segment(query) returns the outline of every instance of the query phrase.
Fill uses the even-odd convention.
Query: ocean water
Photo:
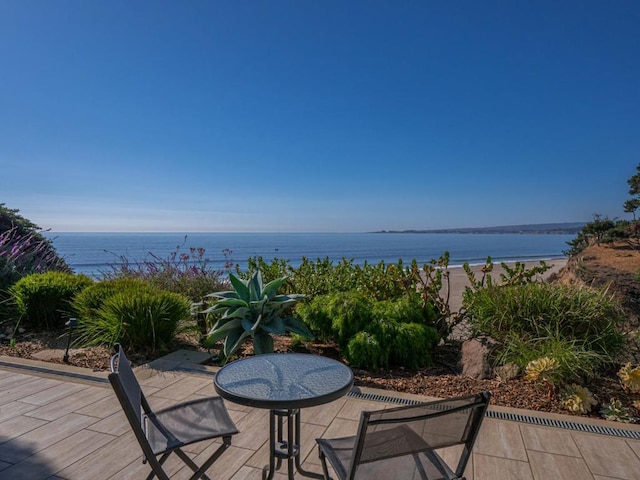
[[[548,234],[438,234],[416,233],[152,233],[60,233],[49,232],[45,234],[76,273],[83,273],[96,277],[109,270],[111,265],[118,264],[122,255],[132,263],[149,259],[151,254],[164,259],[179,247],[180,252],[189,253],[189,247],[203,248],[214,267],[221,268],[227,258],[243,268],[247,267],[247,258],[261,256],[267,261],[277,258],[289,260],[294,267],[300,264],[303,257],[313,260],[328,257],[336,263],[343,258],[352,259],[356,264],[385,262],[395,263],[401,258],[405,264],[415,259],[421,264],[437,258],[446,251],[450,251],[450,266],[460,266],[467,262],[471,264],[483,264],[489,255],[494,262],[564,258],[563,251],[568,249],[567,242],[573,239],[574,235]],[[225,249],[230,251],[226,258],[224,254]]]

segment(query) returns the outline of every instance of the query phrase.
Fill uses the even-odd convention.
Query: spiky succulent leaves
[[[230,273],[229,276],[230,281],[235,290],[234,293],[238,296],[236,297],[243,300],[248,303],[251,301],[250,290],[248,286],[248,282],[245,282]]]
[[[273,353],[274,349],[274,345],[272,337],[268,334],[256,334],[253,340],[254,352],[256,354]]]
[[[204,342],[206,347],[210,348],[219,341],[229,336],[234,330],[242,330],[242,318],[232,318],[230,319],[221,319],[215,324]]]
[[[277,291],[283,286],[288,277],[283,277],[272,281],[265,285],[260,271],[256,271],[249,280],[245,282],[230,274],[230,280],[235,290],[211,293],[208,297],[220,299],[203,313],[216,315],[218,319],[205,342],[206,346],[212,346],[217,342],[224,339],[223,348],[223,353],[226,359],[237,350],[248,337],[253,338],[255,354],[273,352],[273,340],[270,335],[283,335],[289,332],[297,333],[308,338],[313,338],[311,331],[298,319],[282,316],[284,312],[288,310],[300,300],[305,295],[277,295]]]
[[[315,337],[308,327],[302,320],[292,317],[288,317],[283,319],[284,328],[286,331],[295,333],[306,338],[312,339]]]

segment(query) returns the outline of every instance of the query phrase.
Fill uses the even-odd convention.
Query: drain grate
[[[628,430],[569,421],[565,421],[540,417],[488,410],[486,416],[491,418],[535,425],[555,427],[589,433],[593,433],[632,439],[640,439],[640,431]],[[417,405],[423,402],[419,401],[378,394],[351,391],[347,395],[348,397],[401,405]]]

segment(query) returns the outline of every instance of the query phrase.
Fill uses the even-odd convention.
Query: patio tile
[[[378,402],[348,398],[344,405],[337,414],[337,417],[352,420],[359,421],[361,416],[361,411],[371,411],[383,409],[386,405]]]
[[[345,398],[342,398],[327,404],[304,409],[301,412],[302,421],[327,427],[344,406],[347,401]]]
[[[9,478],[15,479],[44,480],[50,477],[52,472],[57,472],[103,446],[114,438],[110,436],[85,430],[81,430],[66,438],[63,442],[57,442],[37,452],[37,455],[31,456],[0,473],[0,479],[4,473]]]
[[[84,386],[82,390],[78,391],[71,395],[46,404],[25,414],[26,415],[47,420],[54,420],[74,411],[85,407],[108,396],[113,395],[112,391],[105,388],[99,387]]]
[[[464,449],[464,445],[457,445],[455,446],[439,449],[438,448],[437,452],[446,463],[454,470],[457,466],[459,460],[463,449]],[[473,454],[468,462],[464,472],[463,473],[466,479],[467,480],[474,480],[473,473]]]
[[[521,461],[498,457],[474,453],[473,458],[473,471],[475,480],[533,480],[533,476],[529,464],[525,461]],[[560,478],[554,476],[553,478]]]
[[[186,400],[189,396],[206,387],[207,380],[200,377],[190,376],[184,376],[184,377],[154,393],[152,396],[171,399],[177,402]]]
[[[640,458],[640,440],[631,440],[627,439],[626,442],[639,458]]]
[[[122,408],[114,393],[75,411],[74,413],[91,416],[98,418],[106,418],[114,413],[122,410]]]
[[[13,418],[17,416],[37,408],[37,406],[23,403],[17,400],[10,403],[6,404],[0,406],[0,423]]]
[[[487,418],[483,421],[474,449],[476,453],[522,461],[526,462],[528,460],[518,423]]]
[[[142,450],[139,448],[133,432],[117,437],[112,437],[111,441],[102,447],[90,453],[62,470],[56,473],[62,477],[69,480],[102,479],[107,478],[115,474],[137,460],[141,462],[142,456]]]
[[[160,371],[142,367],[140,367],[135,369],[135,375],[143,389],[147,393],[147,387],[156,387],[160,389],[165,388],[178,381],[185,376],[177,372]]]
[[[4,443],[42,426],[47,424],[47,421],[22,415],[18,415],[1,423],[0,424],[0,444]]]
[[[56,382],[56,384],[46,389],[40,391],[31,395],[21,397],[19,401],[37,406],[41,406],[51,402],[71,395],[88,387],[84,385],[66,382],[64,383],[60,382]]]
[[[529,451],[533,450],[536,451],[576,457],[581,457],[580,453],[569,431],[564,431],[557,428],[541,427],[525,425],[520,425],[520,429],[526,450]]]
[[[254,450],[258,450],[269,438],[269,415],[268,410],[258,409],[254,409],[253,411],[246,414],[236,425],[240,433],[233,437],[233,445]]]
[[[19,436],[15,436],[10,440],[0,445],[0,460],[6,461],[12,463],[16,463],[29,456],[29,451],[36,452],[55,444],[60,443],[64,444],[67,438],[95,422],[96,418],[73,414],[69,414],[54,421],[46,423],[39,427]]]
[[[589,480],[593,478],[585,462],[582,458],[577,458],[574,456],[569,456],[533,451],[529,451],[529,462],[533,473],[534,479],[539,480],[554,478],[560,478],[564,480]]]
[[[243,449],[232,445],[228,450],[223,453],[207,471],[208,476],[217,480],[229,480],[238,472],[251,456],[254,453],[253,450]],[[200,465],[209,458],[218,445],[212,445],[197,456],[193,458],[196,464]],[[185,466],[171,478],[177,480],[188,479],[194,472],[186,466]]]
[[[61,384],[58,381],[50,379],[42,379],[25,375],[18,375],[7,380],[5,378],[0,385],[0,391],[3,395],[0,395],[0,405],[3,405],[47,389],[53,386]]]
[[[572,433],[574,440],[590,470],[594,474],[629,480],[640,480],[640,460],[625,440],[602,435],[578,433]]]

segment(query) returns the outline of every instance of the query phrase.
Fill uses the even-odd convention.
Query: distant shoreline
[[[457,228],[443,229],[434,229],[382,230],[370,233],[387,233],[400,234],[404,233],[419,234],[516,234],[576,234],[580,232],[584,226],[586,222],[574,222],[570,223],[537,224],[517,225],[504,226],[484,227]]]

